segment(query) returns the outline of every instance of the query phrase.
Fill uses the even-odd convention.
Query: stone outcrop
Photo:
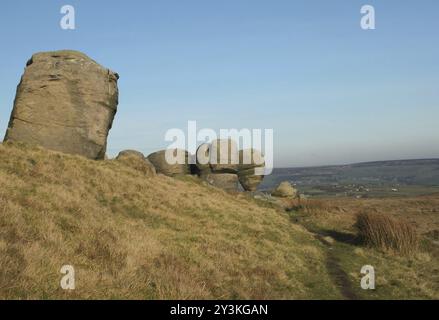
[[[264,172],[265,163],[264,158],[261,153],[257,150],[253,149],[248,149],[239,151],[239,162],[238,175],[239,181],[241,185],[245,191],[256,191],[258,187],[264,178],[263,172]]]
[[[196,168],[195,173],[199,175],[200,176],[204,176],[211,173],[212,171],[210,165],[210,151],[211,145],[206,143],[201,145],[200,145],[197,150],[195,158],[196,160]]]
[[[118,100],[117,74],[103,67],[82,53],[75,51],[57,51],[34,54],[28,62],[24,73],[18,86],[12,113],[6,134],[5,140],[16,141],[39,145],[49,149],[66,153],[81,155],[91,159],[104,159],[106,151],[107,137],[117,110]]]
[[[149,160],[144,157],[143,153],[133,150],[125,150],[120,152],[116,159],[118,161],[136,170],[141,172],[147,176],[152,177],[156,176],[156,169]]]
[[[202,144],[198,149],[196,158],[197,162],[196,166],[198,175],[205,180],[210,177],[210,184],[220,187],[226,185],[222,182],[217,184],[215,181],[223,181],[224,178],[214,179],[214,175],[221,174],[236,175],[241,185],[245,191],[255,191],[264,178],[263,174],[265,163],[263,156],[259,151],[253,149],[249,149],[238,151],[236,142],[230,139],[212,141],[212,144]],[[227,176],[227,181],[232,181],[231,176]],[[231,189],[232,184],[228,184],[227,189]],[[235,190],[238,190],[238,184]]]
[[[209,184],[227,191],[237,191],[239,186],[237,173],[238,169],[239,157],[236,144],[233,140],[216,140],[211,143],[213,144],[203,144],[199,146],[196,156],[196,167],[198,176]]]
[[[239,167],[239,155],[238,148],[236,142],[230,139],[219,139],[213,141],[210,147],[210,165],[212,172],[219,173],[232,173],[237,174]]]
[[[285,198],[294,198],[298,197],[298,192],[289,182],[285,181],[281,183],[280,184],[272,193],[272,196],[276,197]]]
[[[247,169],[249,170],[240,171],[238,174],[238,178],[241,185],[245,191],[256,191],[258,187],[262,182],[264,178],[264,176],[263,175],[259,175],[255,173],[255,169]]]
[[[164,150],[160,151],[150,154],[147,158],[153,165],[158,173],[171,177],[191,174],[191,167],[189,163],[189,159],[190,155],[187,151],[179,149],[175,149],[173,150]],[[167,155],[170,155],[170,159],[167,160],[166,157],[167,152],[171,152]],[[171,159],[173,161],[167,161]]]

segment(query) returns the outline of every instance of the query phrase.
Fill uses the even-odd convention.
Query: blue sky
[[[148,154],[170,144],[164,140],[166,130],[173,128],[185,129],[189,120],[196,120],[199,127],[218,128],[274,128],[275,166],[297,166],[347,163],[374,160],[439,157],[439,2],[434,0],[376,1],[337,0],[327,1],[259,0],[91,1],[42,1],[4,0],[0,8],[0,132],[5,132],[18,82],[26,62],[34,52],[62,49],[81,50],[103,65],[119,73],[120,104],[109,139],[108,152],[111,156],[123,149],[136,149]],[[76,31],[66,31],[59,28],[60,9],[66,3],[76,8]],[[360,7],[365,4],[374,5],[376,12],[376,30],[365,31],[360,28]]]

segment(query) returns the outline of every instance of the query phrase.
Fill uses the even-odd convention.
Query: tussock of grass
[[[358,229],[360,240],[369,246],[378,248],[387,251],[392,251],[407,254],[411,254],[417,251],[419,244],[419,239],[415,228],[407,222],[403,220],[398,220],[391,216],[382,214],[364,212],[357,215],[357,219],[356,226]]]
[[[270,208],[262,208],[249,198],[229,194],[193,181],[182,181],[162,176],[150,177],[118,161],[92,161],[79,157],[61,154],[23,145],[6,143],[0,146],[0,298],[37,299],[117,298],[126,299],[198,299],[229,298],[252,299],[339,298],[338,290],[333,287],[325,267],[323,247],[302,227],[291,224],[287,215]],[[74,265],[76,274],[76,290],[67,293],[60,288],[60,269],[65,264]]]

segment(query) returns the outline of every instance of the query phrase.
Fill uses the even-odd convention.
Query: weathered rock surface
[[[34,54],[28,63],[17,90],[14,106],[6,134],[5,140],[20,141],[45,147],[49,149],[66,153],[80,155],[93,159],[104,159],[106,150],[107,137],[117,110],[118,100],[117,74],[103,67],[84,54],[76,51],[54,51]]]
[[[204,180],[209,184],[215,187],[220,188],[226,191],[232,192],[238,190],[238,177],[236,174],[224,173],[213,173],[205,175],[200,177]]]
[[[255,191],[265,176],[263,176],[265,163],[263,156],[259,151],[252,149],[242,150],[238,152],[236,142],[230,139],[220,140],[212,141],[212,144],[203,144],[197,149],[196,166],[196,173],[202,178],[209,176],[212,180],[214,174],[231,174],[238,175],[238,179],[245,191]],[[222,183],[217,183],[217,187],[221,187]],[[215,180],[223,179],[218,177]]]
[[[150,154],[147,158],[154,166],[157,172],[171,177],[184,175],[191,174],[191,167],[189,163],[189,159],[190,155],[187,151],[179,149],[172,150],[164,150],[160,151]],[[172,162],[168,162],[166,158],[166,152],[172,152],[171,157],[175,160],[179,160]]]
[[[245,191],[256,191],[258,187],[264,178],[264,171],[265,163],[264,158],[261,153],[257,150],[253,149],[246,149],[239,152],[239,164],[238,173],[239,181],[241,185]]]
[[[289,182],[285,181],[284,181],[272,192],[272,196],[276,197],[289,198],[295,198],[298,196],[298,192]]]
[[[247,149],[243,150],[239,150],[239,170],[242,171],[257,168],[264,168],[265,166],[265,161],[263,156],[261,152],[255,149]]]
[[[125,150],[120,152],[116,159],[118,161],[129,167],[134,168],[134,169],[143,173],[148,177],[152,177],[156,176],[156,169],[149,160],[144,157],[143,153],[133,150]]]
[[[197,148],[197,152],[195,156],[196,162],[196,172],[194,172],[200,176],[203,176],[211,173],[212,171],[209,163],[210,161],[210,151],[211,145],[206,143],[201,145]]]
[[[255,168],[251,169],[239,171],[238,175],[239,181],[241,185],[245,191],[256,191],[259,185],[260,185],[264,178],[264,176],[255,174]]]
[[[210,165],[212,172],[221,173],[232,173],[237,174],[239,167],[239,155],[238,148],[236,142],[230,139],[219,139],[213,141],[210,148]]]

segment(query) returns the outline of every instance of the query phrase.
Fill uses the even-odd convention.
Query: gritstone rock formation
[[[81,155],[91,159],[104,159],[106,150],[107,137],[117,110],[118,101],[117,74],[103,67],[82,53],[74,51],[54,51],[34,54],[28,62],[24,73],[18,86],[13,109],[6,134],[5,140],[18,141],[39,145],[49,149],[66,153]]]
[[[199,147],[197,151],[197,174],[209,183],[220,188],[231,190],[238,190],[238,184],[235,184],[235,178],[238,178],[245,191],[255,191],[264,178],[263,174],[263,170],[265,163],[263,156],[259,151],[252,149],[242,150],[238,152],[236,143],[229,138],[224,140],[216,140],[209,144],[204,144]],[[228,176],[222,177],[214,177],[219,174]],[[232,178],[232,175],[238,176]]]
[[[263,173],[263,168],[265,167],[265,163],[264,158],[261,153],[257,150],[253,149],[247,149],[239,151],[239,164],[238,173],[239,181],[246,192],[247,191],[256,191],[258,187],[264,178]]]
[[[238,174],[239,181],[241,185],[245,191],[256,191],[258,187],[262,182],[264,178],[264,176],[255,174],[255,169],[247,169],[249,170],[240,171]]]
[[[195,173],[199,175],[200,177],[211,173],[212,171],[209,164],[210,160],[210,151],[211,145],[206,143],[199,146],[195,155],[196,163],[195,167],[196,167]]]
[[[147,158],[154,166],[157,172],[171,177],[191,174],[191,168],[189,162],[189,154],[186,150],[176,149],[174,150],[164,150],[160,151],[150,154]],[[166,152],[172,152],[172,158],[179,161],[175,163],[169,163],[166,158]]]
[[[290,183],[286,181],[284,181],[272,192],[272,196],[276,197],[289,198],[294,198],[298,196],[298,191],[293,187],[292,187]]]
[[[238,178],[237,174],[239,161],[237,147],[235,142],[229,139],[230,140],[216,140],[211,143],[213,144],[203,144],[198,148],[196,158],[196,166],[199,177],[211,185],[228,191],[238,191]]]
[[[219,173],[232,173],[236,174],[238,171],[239,161],[239,157],[238,148],[236,142],[230,139],[219,139],[213,141],[210,148],[210,165],[212,172]]]
[[[148,159],[146,159],[142,153],[134,150],[125,150],[120,152],[116,159],[118,161],[134,169],[143,173],[147,176],[152,177],[156,176],[156,170],[155,168]]]

